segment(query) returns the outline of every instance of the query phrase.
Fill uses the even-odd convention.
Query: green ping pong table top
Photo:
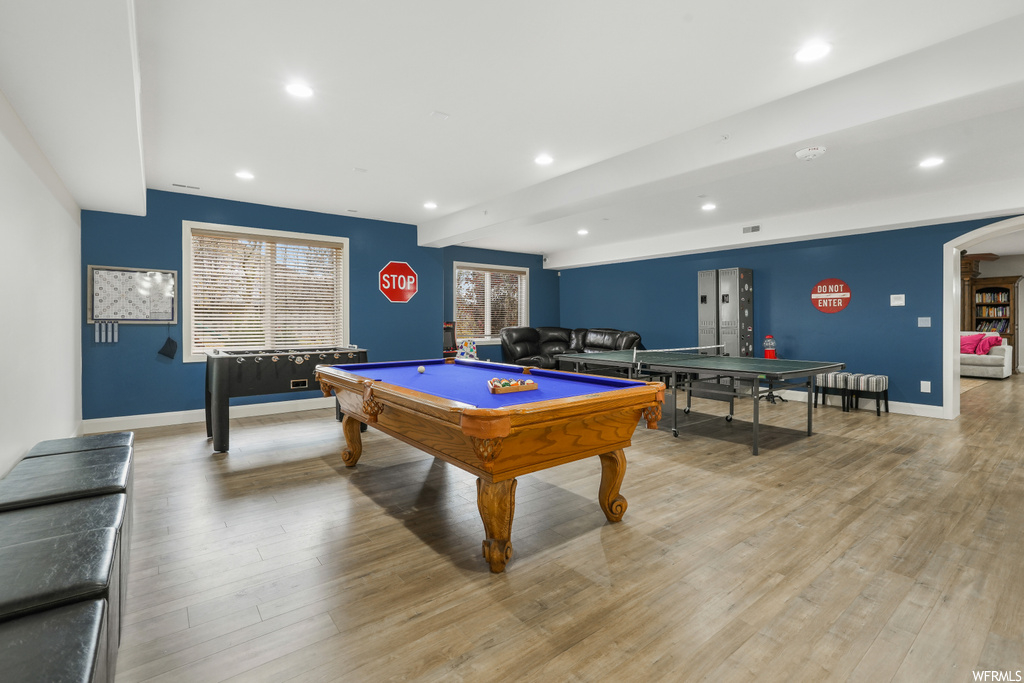
[[[576,364],[621,367],[635,366],[664,371],[714,373],[738,377],[751,376],[762,376],[768,379],[814,375],[839,370],[845,367],[844,363],[834,362],[795,360],[732,356],[704,355],[678,352],[654,351],[638,351],[634,359],[633,349],[616,351],[587,353],[559,354],[555,358]]]

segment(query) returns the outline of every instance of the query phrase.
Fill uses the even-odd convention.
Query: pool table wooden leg
[[[352,415],[345,414],[342,420],[342,429],[345,439],[347,447],[341,454],[342,459],[346,466],[352,467],[356,465],[361,455],[362,449],[360,429],[362,423],[351,416]]]
[[[611,522],[617,522],[621,520],[627,508],[627,500],[618,493],[625,474],[626,462],[623,449],[619,449],[614,451],[598,455],[602,465],[602,476],[598,495],[599,503],[607,518]]]
[[[485,530],[485,539],[482,546],[483,556],[488,562],[493,573],[503,572],[513,553],[510,537],[515,505],[515,491],[518,480],[512,479],[490,483],[478,478],[477,482],[478,496],[478,506]]]

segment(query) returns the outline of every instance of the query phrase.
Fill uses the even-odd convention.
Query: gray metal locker
[[[718,270],[718,287],[719,343],[723,345],[723,355],[752,357],[754,353],[753,338],[753,274],[751,269],[739,268],[730,268]]]
[[[719,311],[718,300],[718,276],[716,270],[698,271],[698,346],[713,346],[719,344],[718,335],[718,315]],[[716,350],[707,350],[699,352],[704,355],[718,355]]]

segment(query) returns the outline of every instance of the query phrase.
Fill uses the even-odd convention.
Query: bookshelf
[[[1021,276],[1008,276],[1004,277],[977,278],[971,281],[971,329],[981,332],[994,331],[999,333],[1013,349],[1013,367],[1015,372],[1018,366],[1017,321],[1017,283],[1021,280]]]

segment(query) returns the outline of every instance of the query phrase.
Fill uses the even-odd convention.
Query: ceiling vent
[[[803,161],[811,161],[825,154],[827,148],[823,146],[814,146],[802,149],[796,152],[794,156]]]
[[[747,226],[742,228],[742,232],[745,234],[759,232],[762,226],[759,225],[755,225],[751,226]]]

